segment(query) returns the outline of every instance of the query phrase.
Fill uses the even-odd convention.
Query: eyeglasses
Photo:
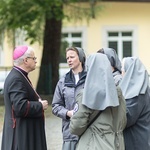
[[[35,61],[37,58],[38,57],[26,57],[32,59]]]

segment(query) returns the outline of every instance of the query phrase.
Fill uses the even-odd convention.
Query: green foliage
[[[96,0],[86,0],[89,4],[88,8],[83,6],[84,5],[80,5],[80,2],[84,2],[86,1],[84,0],[0,0],[0,31],[5,29],[12,30],[19,28],[26,31],[27,35],[26,40],[31,39],[31,44],[35,41],[40,41],[43,39],[43,35],[45,20],[48,19],[52,19],[61,20],[65,17],[71,20],[71,19],[78,20],[83,20],[81,19],[85,18],[88,20],[95,15],[95,10],[97,10],[92,8],[96,5]],[[67,6],[67,11],[63,11],[63,6]]]
[[[24,30],[27,32],[27,36],[26,40],[28,39],[32,39],[31,42],[32,43],[37,40],[38,40],[42,39],[44,27],[45,19],[47,18],[51,19],[52,18],[58,19],[58,20],[63,18],[62,8],[60,6],[62,5],[63,1],[61,0],[36,0],[1,0],[0,3],[0,30],[9,29],[13,30],[19,28]]]
[[[21,1],[15,0],[1,0],[0,5],[0,28],[1,30],[8,29],[13,30],[19,28],[24,30],[27,31],[27,40],[30,36],[33,39],[38,40],[35,38],[39,36],[37,36],[37,32],[40,28],[41,29],[43,22],[43,15],[41,7],[36,3],[34,1],[26,0],[19,0]]]

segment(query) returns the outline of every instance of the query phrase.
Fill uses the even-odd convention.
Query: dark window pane
[[[63,33],[62,36],[62,38],[64,38],[68,37],[68,33]]]
[[[74,42],[73,41],[72,46],[77,47],[82,47],[81,42]]]
[[[122,36],[132,36],[132,32],[122,32]]]
[[[128,57],[132,56],[132,42],[130,41],[123,41],[123,57]]]
[[[114,48],[112,49],[116,50],[117,55],[118,53],[118,48],[117,41],[111,41],[110,43],[110,40],[108,44],[109,48]]]
[[[72,33],[72,35],[71,33],[72,37],[82,37],[82,34],[80,33]]]
[[[115,37],[118,36],[118,32],[108,32],[108,36],[110,37],[114,37],[113,36]]]
[[[60,55],[60,63],[66,63],[66,49],[69,45],[67,41],[63,41],[65,42],[61,42]]]

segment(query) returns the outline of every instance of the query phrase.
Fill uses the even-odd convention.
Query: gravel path
[[[51,114],[51,117],[46,118],[46,130],[47,144],[48,150],[61,150],[62,144],[62,140],[61,125],[61,119]]]

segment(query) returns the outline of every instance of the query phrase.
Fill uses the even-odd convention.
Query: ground
[[[47,146],[48,150],[61,150],[62,142],[61,126],[61,119],[53,115],[51,111],[51,105],[49,105],[49,107],[45,112],[45,122],[46,122],[45,126],[46,132]],[[3,124],[4,112],[4,106],[0,106],[0,148],[1,146],[1,137]]]

